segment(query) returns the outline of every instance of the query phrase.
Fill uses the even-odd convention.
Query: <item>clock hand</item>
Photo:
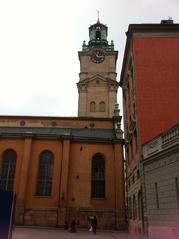
[[[95,55],[99,58],[102,58],[104,56],[97,55],[97,54]]]

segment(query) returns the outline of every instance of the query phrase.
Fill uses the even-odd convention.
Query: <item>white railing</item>
[[[144,145],[143,150],[143,155],[144,159],[161,151],[166,148],[179,142],[179,125],[177,125],[173,128],[172,128],[166,132],[155,138],[151,140],[151,141]]]

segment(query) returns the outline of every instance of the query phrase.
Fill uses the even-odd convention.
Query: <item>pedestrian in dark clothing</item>
[[[94,217],[91,221],[92,229],[93,233],[96,234],[97,224],[97,219],[95,215]]]
[[[76,223],[75,219],[72,219],[70,227],[70,232],[76,233]]]
[[[64,229],[67,230],[68,230],[69,226],[68,227],[68,223],[69,222],[65,221]]]

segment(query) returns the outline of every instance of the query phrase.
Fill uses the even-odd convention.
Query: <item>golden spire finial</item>
[[[99,16],[99,10],[97,10],[97,23],[100,23]]]

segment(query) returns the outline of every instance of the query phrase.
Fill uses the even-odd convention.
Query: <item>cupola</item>
[[[108,32],[108,29],[106,25],[100,23],[99,19],[96,24],[91,25],[89,28],[89,39],[90,39],[88,44],[90,45],[88,46],[98,46],[96,45],[103,46],[108,46],[107,36]]]

